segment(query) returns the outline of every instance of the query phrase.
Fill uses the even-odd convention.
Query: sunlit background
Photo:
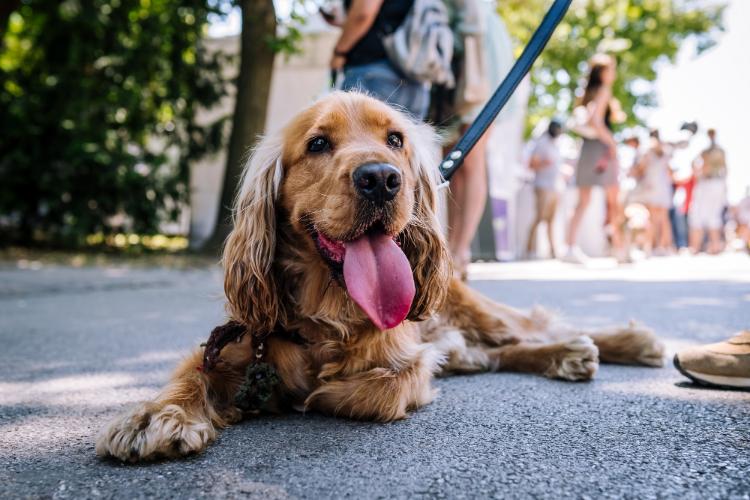
[[[725,15],[725,33],[719,37],[718,44],[700,55],[696,55],[695,41],[688,41],[682,47],[676,64],[661,64],[655,84],[658,97],[658,106],[652,109],[640,111],[647,117],[647,125],[661,130],[667,139],[675,135],[683,122],[696,120],[703,129],[712,127],[717,129],[719,142],[726,149],[729,165],[729,202],[734,203],[743,196],[750,183],[750,154],[748,124],[750,117],[750,31],[746,25],[750,19],[750,0],[729,0]],[[241,20],[237,10],[224,19],[216,20],[209,29],[209,34],[214,37],[237,35],[241,30]],[[708,144],[704,134],[700,134],[683,157],[695,157]],[[277,0],[276,4],[280,15],[288,14],[291,2],[287,0]]]
[[[682,47],[676,66],[664,65],[659,71],[659,77],[656,83],[659,101],[658,106],[649,112],[649,125],[663,129],[665,133],[676,130],[682,122],[696,120],[703,128],[712,127],[717,129],[719,143],[726,149],[728,164],[728,180],[730,203],[742,197],[750,183],[750,142],[748,122],[750,114],[750,31],[747,26],[750,16],[750,3],[746,0],[731,0],[725,14],[726,32],[721,36],[717,45],[696,57],[694,44],[689,42]],[[702,135],[690,148],[695,155],[707,145],[706,137]]]

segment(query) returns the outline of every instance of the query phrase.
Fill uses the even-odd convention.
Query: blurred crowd
[[[559,256],[564,262],[583,263],[589,258],[577,244],[581,223],[591,202],[592,189],[599,187],[604,190],[606,217],[600,229],[606,237],[612,256],[622,263],[645,257],[671,255],[678,252],[719,254],[729,247],[750,248],[750,187],[743,199],[733,207],[727,203],[727,158],[714,129],[700,131],[697,123],[684,123],[673,140],[665,140],[659,130],[651,129],[645,138],[635,133],[618,142],[612,126],[623,119],[623,113],[611,91],[617,75],[615,58],[600,53],[589,61],[589,73],[582,95],[566,125],[569,132],[576,138],[575,146],[563,154],[560,143],[564,131],[562,121],[552,120],[546,130],[530,144],[527,165],[532,173],[536,202],[536,215],[528,236],[525,256],[535,259],[538,227],[546,222],[551,257],[557,257],[553,231],[556,209],[562,192],[569,186],[577,190],[577,203],[565,231],[565,252]],[[705,147],[694,159],[685,156],[703,133]]]
[[[587,77],[569,121],[554,120],[531,142],[526,161],[534,187],[535,213],[525,247],[527,259],[537,257],[537,232],[545,225],[551,257],[582,264],[589,258],[578,244],[582,227],[588,232],[601,231],[614,258],[623,263],[645,256],[669,255],[681,251],[719,253],[738,237],[747,248],[749,232],[750,198],[728,208],[726,192],[727,162],[715,130],[699,131],[697,123],[684,124],[675,140],[663,140],[658,130],[651,130],[645,138],[635,134],[622,139],[613,130],[626,116],[612,90],[618,74],[614,57],[601,53],[589,60]],[[339,0],[326,2],[320,12],[328,23],[342,28],[330,61],[334,84],[343,89],[364,91],[416,117],[440,126],[446,152],[473,121],[513,62],[513,45],[493,3],[481,0]],[[448,221],[448,240],[456,271],[463,275],[470,260],[470,246],[485,207],[488,192],[486,151],[488,130],[451,180]],[[554,225],[562,193],[576,190],[576,207],[565,221],[564,249],[557,250]],[[606,216],[602,227],[592,228],[585,221],[596,189],[603,190]],[[685,168],[673,168],[677,159],[684,163],[685,151],[699,133],[708,135],[709,146]],[[576,145],[561,152],[561,137]]]

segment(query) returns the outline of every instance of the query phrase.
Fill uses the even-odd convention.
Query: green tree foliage
[[[699,52],[711,46],[722,27],[723,5],[697,0],[574,0],[570,10],[532,71],[532,93],[530,97],[528,127],[530,131],[541,119],[568,113],[575,104],[576,91],[585,75],[587,59],[597,52],[608,52],[618,59],[618,78],[614,90],[628,116],[625,126],[635,126],[641,122],[635,111],[640,107],[650,107],[656,104],[653,87],[658,65],[663,62],[673,62],[682,43],[690,37],[696,37]],[[513,36],[523,43],[529,39],[549,4],[549,0],[504,0],[499,3],[499,11]]]
[[[198,107],[210,108],[226,91],[219,69],[220,55],[210,55],[202,44],[209,14],[222,14],[205,0],[21,0],[0,30],[0,241],[78,245],[91,233],[124,231],[154,233],[162,221],[175,219],[188,196],[188,164],[221,144],[221,120],[201,125],[195,120]]]

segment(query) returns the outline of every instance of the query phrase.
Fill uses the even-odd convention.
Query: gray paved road
[[[603,366],[593,383],[573,384],[514,374],[490,374],[438,380],[440,399],[405,421],[385,425],[333,419],[313,414],[262,417],[225,431],[206,454],[181,461],[129,467],[95,458],[92,438],[103,423],[126,404],[150,397],[163,382],[181,353],[203,340],[222,316],[219,274],[210,270],[142,270],[123,267],[18,269],[5,265],[0,276],[0,498],[30,497],[319,498],[635,497],[750,498],[750,393],[702,390],[686,384],[674,370]],[[505,274],[513,279],[475,281],[473,285],[495,298],[523,308],[537,302],[559,309],[573,322],[593,326],[639,318],[657,329],[673,351],[683,345],[716,340],[750,324],[750,260],[661,261],[618,271],[578,270],[553,263],[474,269],[477,278]],[[702,281],[685,281],[692,273]]]

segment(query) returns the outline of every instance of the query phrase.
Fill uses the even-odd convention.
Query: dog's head
[[[321,100],[298,115],[279,135],[264,139],[255,149],[246,167],[234,217],[234,227],[224,250],[225,288],[232,316],[255,329],[269,331],[277,322],[282,311],[277,280],[282,279],[284,271],[273,267],[281,227],[292,234],[284,239],[307,264],[322,268],[359,306],[376,327],[383,329],[392,328],[405,319],[424,319],[438,308],[445,296],[449,274],[449,261],[436,216],[438,148],[431,128],[415,122],[381,102],[358,93],[335,93]]]

